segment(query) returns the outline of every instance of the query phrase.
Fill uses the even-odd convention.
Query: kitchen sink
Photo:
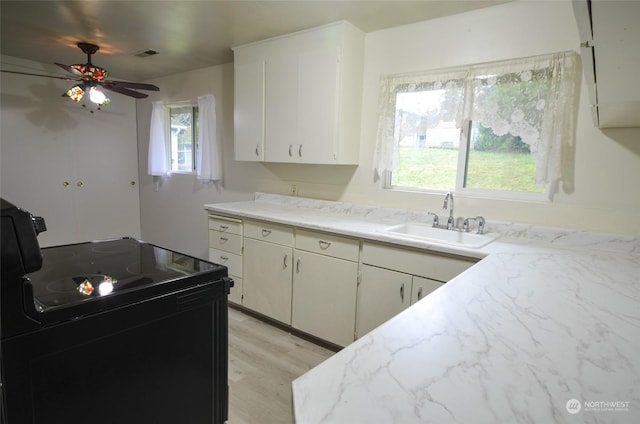
[[[479,234],[472,232],[465,232],[434,227],[430,224],[414,223],[407,223],[385,228],[382,232],[395,236],[430,242],[446,244],[470,248],[479,248],[488,244],[498,238],[500,234]]]

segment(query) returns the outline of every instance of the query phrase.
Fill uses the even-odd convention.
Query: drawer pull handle
[[[401,301],[404,302],[404,288],[405,284],[403,282],[400,288],[400,293]]]
[[[271,234],[272,231],[267,229],[262,229],[262,236],[265,237],[266,237]]]
[[[225,237],[220,237],[221,244],[222,243],[226,243],[229,239]]]
[[[326,249],[330,247],[331,243],[331,242],[326,241],[322,240],[319,240],[319,244],[321,249]]]
[[[290,158],[291,156],[292,158],[292,144],[290,144],[288,152]]]
[[[256,146],[255,152],[256,156],[259,156],[259,144],[257,145]]]
[[[299,152],[298,150],[299,157],[302,157],[302,143],[299,147]]]
[[[223,232],[229,229],[229,226],[225,225],[222,225],[222,223],[219,227],[221,232],[222,230]]]
[[[286,253],[283,260],[283,268],[287,268],[288,264],[287,263],[288,259],[288,255]]]
[[[417,296],[418,300],[421,300],[422,298],[422,288],[423,287],[419,288]]]
[[[224,256],[220,256],[220,260],[221,262],[225,262],[229,260],[229,257]]]
[[[299,273],[300,271],[300,259],[298,259],[296,263],[296,273]]]

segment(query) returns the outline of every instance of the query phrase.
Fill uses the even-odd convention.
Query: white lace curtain
[[[215,99],[213,95],[210,94],[198,97],[198,145],[196,161],[196,173],[197,179],[204,181],[218,181],[222,179],[222,166],[221,149],[218,141],[216,120],[215,103]]]
[[[152,110],[150,124],[149,149],[148,154],[148,174],[154,176],[164,176],[168,174],[169,170],[167,146],[165,135],[165,116],[164,105],[161,101],[152,102]]]
[[[532,157],[536,164],[536,183],[545,188],[548,196],[552,199],[563,177],[562,151],[572,147],[574,142],[574,132],[576,73],[577,56],[573,51],[554,54],[471,66],[447,70],[407,75],[394,75],[383,77],[381,81],[380,107],[377,143],[374,153],[374,169],[380,177],[386,171],[395,171],[397,164],[399,139],[396,122],[396,98],[400,93],[433,90],[445,90],[444,99],[439,111],[428,119],[427,125],[435,126],[441,120],[455,121],[459,129],[467,121],[474,121],[491,130],[498,136],[510,133],[521,138],[530,148]]]

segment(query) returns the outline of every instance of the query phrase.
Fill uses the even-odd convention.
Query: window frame
[[[385,171],[383,188],[388,190],[425,193],[434,194],[443,194],[452,191],[456,194],[471,197],[504,200],[538,201],[547,203],[551,201],[544,191],[538,192],[522,192],[502,190],[471,188],[464,187],[465,178],[467,169],[472,121],[465,120],[460,130],[460,139],[458,152],[455,187],[448,189],[396,185],[392,184],[392,173],[389,171]]]
[[[165,108],[165,120],[166,124],[165,131],[165,141],[167,145],[167,150],[169,169],[169,173],[173,174],[192,175],[196,175],[198,141],[198,115],[199,111],[196,103],[189,102],[189,103],[168,104]],[[173,155],[171,133],[171,112],[175,109],[184,109],[190,107],[192,116],[192,149],[191,153],[192,159],[192,169],[188,171],[182,170],[174,170],[172,159]]]
[[[573,50],[536,56],[422,71],[405,74],[397,74],[382,76],[380,85],[378,134],[374,151],[373,165],[374,175],[379,175],[382,188],[390,190],[439,193],[453,190],[459,194],[496,199],[515,199],[550,202],[557,193],[560,184],[571,183],[571,164],[564,162],[560,156],[564,150],[568,154],[574,151],[576,106],[572,100],[576,94],[579,86],[577,54]],[[471,119],[477,122],[485,117],[484,113],[475,110],[476,96],[476,80],[511,74],[522,76],[522,81],[528,81],[539,71],[547,73],[552,91],[546,101],[550,108],[544,115],[544,119],[552,119],[540,130],[540,145],[528,134],[530,141],[524,141],[532,147],[531,140],[536,144],[537,150],[530,151],[536,167],[535,175],[536,181],[541,180],[540,191],[528,192],[464,187],[469,165],[471,145]],[[454,188],[404,186],[392,183],[393,171],[398,168],[400,146],[391,142],[392,134],[396,132],[389,124],[397,121],[396,108],[399,93],[423,91],[416,89],[435,82],[434,86],[443,87],[458,78],[460,74],[465,74],[462,98],[457,98],[458,104],[447,110],[446,114],[455,113],[460,138]],[[562,175],[562,169],[569,170],[568,176]],[[492,112],[489,108],[488,118],[493,119]],[[540,98],[538,102],[542,101],[543,108],[545,98]]]

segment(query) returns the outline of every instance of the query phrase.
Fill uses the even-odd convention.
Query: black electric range
[[[98,312],[131,302],[168,292],[174,292],[213,280],[219,280],[228,275],[226,267],[166,249],[132,238],[96,241],[41,249],[43,260],[41,269],[25,276],[32,288],[39,319],[46,324],[58,322],[78,316]]]
[[[3,424],[147,423],[170,424],[181,422],[193,424],[223,423],[227,419],[228,397],[227,374],[227,296],[232,283],[225,267],[132,238],[97,241],[39,249],[37,242],[38,227],[35,217],[2,200],[2,304],[1,363],[3,409],[1,415]]]

